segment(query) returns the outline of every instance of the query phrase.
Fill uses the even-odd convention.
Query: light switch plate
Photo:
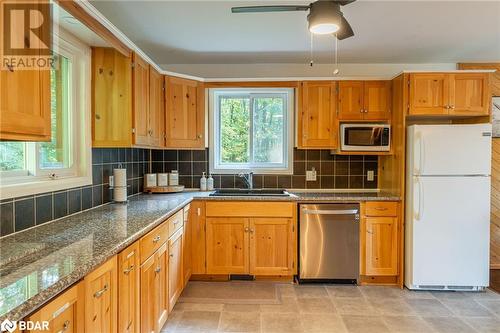
[[[314,168],[311,170],[306,171],[306,181],[316,181],[317,179],[317,173],[315,169]]]
[[[368,170],[367,173],[367,181],[374,181],[374,171],[372,170]]]

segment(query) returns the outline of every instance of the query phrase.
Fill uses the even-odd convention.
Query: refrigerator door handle
[[[415,189],[418,189],[418,195],[415,195],[415,198],[418,198],[418,204],[413,206],[416,207],[417,207],[418,211],[417,209],[416,211],[414,207],[414,217],[416,221],[420,220],[421,216],[421,208],[422,194],[422,190],[421,186],[422,186],[418,177],[416,177],[414,181],[416,186],[415,185]]]

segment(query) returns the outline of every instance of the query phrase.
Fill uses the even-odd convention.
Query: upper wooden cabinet
[[[391,110],[391,81],[339,81],[338,104],[338,120],[364,120],[385,121],[389,119]]]
[[[45,305],[39,310],[26,319],[29,321],[36,322],[48,321],[49,325],[49,332],[82,333],[85,331],[84,326],[84,313],[85,295],[84,282],[79,282]],[[25,332],[35,333],[36,332],[48,332],[45,330],[29,330]]]
[[[125,57],[114,49],[106,48],[92,48],[92,130],[94,147],[128,147],[133,146],[163,148],[165,141],[165,113],[164,80],[162,75],[136,54],[131,57]]]
[[[92,138],[94,147],[130,147],[132,144],[132,58],[124,56],[117,51],[111,48],[92,48]]]
[[[172,77],[165,77],[166,118],[165,124],[166,138],[166,148],[193,149],[205,149],[205,139],[204,135],[205,125],[205,108],[204,85],[196,81]]]
[[[408,115],[426,115],[433,116],[437,115],[446,116],[473,116],[488,115],[490,111],[489,99],[490,95],[489,78],[489,73],[411,73],[409,81],[409,94]]]
[[[117,279],[117,257],[115,256],[103,264],[84,278],[85,292],[85,332],[117,333],[117,331]]]
[[[301,83],[301,109],[298,119],[298,148],[326,148],[333,149],[337,147],[336,116],[335,110],[336,102],[336,95],[335,82],[331,81],[312,81]]]
[[[119,306],[118,317],[118,333],[140,333],[140,263],[139,248],[139,242],[136,242],[118,254],[118,302]]]
[[[146,146],[150,144],[150,140],[151,134],[149,120],[149,83],[150,83],[149,79],[150,65],[135,53],[133,55],[133,81],[133,127],[132,131],[133,135],[133,142],[135,145]]]
[[[0,70],[0,140],[19,141],[50,141],[51,137],[51,103],[50,80],[50,70],[14,70]]]

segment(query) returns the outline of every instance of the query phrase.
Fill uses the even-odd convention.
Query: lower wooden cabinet
[[[156,267],[155,270],[157,282],[157,288],[156,292],[157,296],[157,304],[155,308],[156,317],[155,328],[155,332],[159,332],[168,319],[169,307],[169,297],[168,299],[169,291],[168,292],[169,284],[169,256],[169,248],[165,242],[156,253],[155,256]]]
[[[85,292],[85,332],[113,333],[117,332],[117,257],[114,256],[84,278]]]
[[[206,222],[207,226],[206,244],[207,266],[207,274],[241,274],[264,275],[293,275],[295,271],[296,235],[295,218],[265,217],[254,218],[232,217],[209,217]]]
[[[360,229],[361,259],[361,275],[368,276],[397,276],[399,273],[399,267],[400,221],[398,211],[399,204],[396,202],[368,202],[362,204],[362,215]]]
[[[141,332],[155,332],[156,313],[155,310],[158,286],[156,274],[155,255],[151,255],[141,266],[140,273],[140,322]]]
[[[118,302],[119,306],[118,317],[118,333],[140,333],[140,267],[139,242],[136,242],[118,254]]]
[[[200,200],[198,201],[194,201],[190,204],[189,217],[189,229],[185,227],[184,232],[191,232],[191,249],[190,253],[191,257],[192,274],[206,274],[206,250],[205,246],[206,242],[206,234],[205,230],[206,226],[205,211],[205,202]],[[188,253],[184,255],[190,255]]]
[[[27,332],[49,332],[80,333],[84,332],[85,289],[84,282],[80,282],[67,290],[29,317],[26,319],[29,321],[36,322],[49,321],[49,330],[33,330]]]
[[[182,238],[183,252],[183,282],[185,287],[189,280],[192,273],[192,257],[191,253],[192,243],[191,220],[189,210],[190,212],[190,205],[188,205],[183,209],[184,215],[183,213],[184,219],[184,230]]]
[[[169,259],[168,260],[168,288],[169,308],[171,312],[175,304],[182,291],[184,286],[183,279],[184,274],[183,273],[183,229],[181,228],[173,235],[171,237],[168,242]]]

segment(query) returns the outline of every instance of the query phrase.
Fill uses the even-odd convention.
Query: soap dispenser
[[[207,179],[204,171],[203,174],[201,178],[200,179],[200,190],[202,191],[206,191],[207,189]]]
[[[214,190],[214,180],[211,173],[209,173],[209,176],[207,180],[207,190],[210,191]]]

